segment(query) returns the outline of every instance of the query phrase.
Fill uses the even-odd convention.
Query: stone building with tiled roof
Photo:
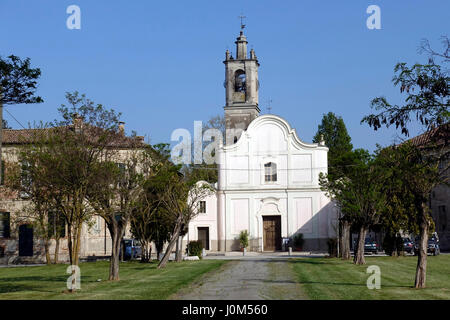
[[[430,198],[430,207],[432,216],[435,223],[435,230],[438,234],[440,241],[441,250],[450,251],[450,186],[442,184],[436,187],[432,192]],[[450,136],[450,123],[447,123],[408,140],[425,152],[430,153],[435,153],[439,152],[441,156],[441,160],[439,164],[439,168],[446,177],[450,177],[449,159],[450,153],[450,148],[449,144]]]
[[[37,233],[26,219],[18,218],[22,216],[30,202],[26,195],[8,189],[1,180],[0,189],[0,264],[33,263],[45,262],[45,253],[43,240],[38,237]],[[90,226],[84,223],[81,235],[82,239],[81,243],[80,258],[109,256],[111,251],[111,237],[103,219],[98,216],[93,216]],[[51,129],[3,129],[2,134],[2,158],[4,163],[18,161],[17,152],[21,146],[32,142],[36,133],[42,133],[42,130],[53,130]],[[127,137],[124,132],[124,125],[121,123],[119,132],[107,146],[118,151],[119,156],[128,150],[145,147],[144,137]],[[59,253],[59,261],[68,261],[67,233],[65,229],[62,233],[63,237],[60,242]],[[51,239],[50,248],[50,254],[52,261],[56,241]],[[68,129],[75,129],[76,119]]]

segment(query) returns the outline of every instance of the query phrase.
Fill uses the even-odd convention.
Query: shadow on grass
[[[308,264],[319,265],[330,264],[334,264],[334,261],[327,260],[327,261],[318,260],[314,259],[314,260],[299,259],[297,260],[292,259],[287,261],[290,263],[295,264]]]
[[[34,286],[23,284],[4,284],[0,285],[0,294],[5,293],[10,293],[24,291],[37,291],[38,289]]]
[[[49,282],[57,282],[66,281],[69,275],[65,276],[30,276],[14,277],[2,278],[1,281],[2,283],[7,282],[25,282],[29,281],[36,282],[34,281]]]
[[[323,285],[342,286],[350,286],[361,287],[366,288],[367,287],[366,283],[359,283],[339,282],[331,282],[311,281],[299,281],[299,284],[308,284]],[[395,288],[412,288],[412,286],[400,285],[390,285],[382,284],[382,287]]]

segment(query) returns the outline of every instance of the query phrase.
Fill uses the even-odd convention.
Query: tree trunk
[[[61,239],[57,238],[54,240],[56,241],[55,245],[54,258],[54,262],[52,263],[57,264],[59,263],[59,252],[60,240]]]
[[[350,251],[350,230],[351,226],[349,222],[344,220],[342,223],[341,244],[340,248],[341,250],[341,256],[343,260],[350,260],[351,256]]]
[[[169,260],[171,252],[178,239],[181,228],[181,219],[178,219],[173,233],[165,253],[163,257],[158,265],[158,269],[164,268]]]
[[[179,234],[176,240],[175,251],[175,261],[178,262],[179,248]]]
[[[44,247],[46,259],[46,264],[49,265],[51,264],[51,260],[49,248],[49,239],[45,238],[44,239]]]
[[[125,248],[125,244],[122,240],[120,243],[121,244],[120,247],[120,262],[124,262]]]
[[[80,223],[75,226],[74,230],[69,230],[69,248],[70,264],[78,266],[79,262],[80,241],[81,239],[81,228],[82,224]],[[73,270],[72,277],[72,289],[68,290],[71,292],[75,292],[76,290],[76,283],[75,270]]]
[[[0,84],[0,181],[5,178],[2,177],[2,165],[3,167],[2,160],[2,140],[3,122],[3,102],[2,88]]]
[[[365,226],[362,226],[359,231],[357,245],[356,250],[354,256],[354,263],[360,265],[365,264],[364,250],[365,238],[367,230]]]
[[[151,262],[152,260],[151,256],[152,252],[152,246],[150,241],[148,244],[148,262]]]
[[[78,266],[79,264],[79,257],[81,246],[81,233],[82,225],[81,223],[77,226],[76,235],[76,244],[74,252],[74,264]]]
[[[159,240],[157,241],[155,241],[155,245],[157,253],[157,260],[161,259],[160,258],[160,255],[162,251],[164,244],[164,242]]]
[[[142,249],[142,253],[141,262],[143,263],[147,263],[151,261],[151,250],[152,252],[151,242],[149,241],[147,242],[146,240],[145,242],[141,241]]]
[[[179,235],[177,240],[176,251],[176,262],[181,262],[182,260],[182,236]]]
[[[426,218],[425,213],[423,206],[422,207],[423,211],[421,215],[420,232],[420,237],[418,257],[415,280],[415,288],[426,288],[426,277],[427,257],[428,241],[429,223]]]
[[[121,243],[122,237],[121,237],[117,228],[111,227],[110,228],[110,232],[112,240],[112,248],[110,261],[110,265],[109,280],[113,281],[117,281],[120,280],[119,277],[120,255]]]
[[[68,226],[68,243],[69,259],[70,265],[73,265],[73,250],[72,233],[72,228],[70,224]]]

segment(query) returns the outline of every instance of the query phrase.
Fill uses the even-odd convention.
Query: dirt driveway
[[[260,300],[264,299],[277,300],[294,300],[305,299],[299,284],[296,282],[295,277],[286,259],[257,259],[253,260],[245,260],[231,261],[217,271],[205,276],[199,281],[187,288],[182,289],[178,293],[171,297],[171,299],[181,299],[204,300],[208,299],[217,300]]]

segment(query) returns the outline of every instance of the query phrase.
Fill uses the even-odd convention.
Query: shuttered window
[[[10,213],[6,212],[0,212],[0,238],[9,238],[10,236]]]

